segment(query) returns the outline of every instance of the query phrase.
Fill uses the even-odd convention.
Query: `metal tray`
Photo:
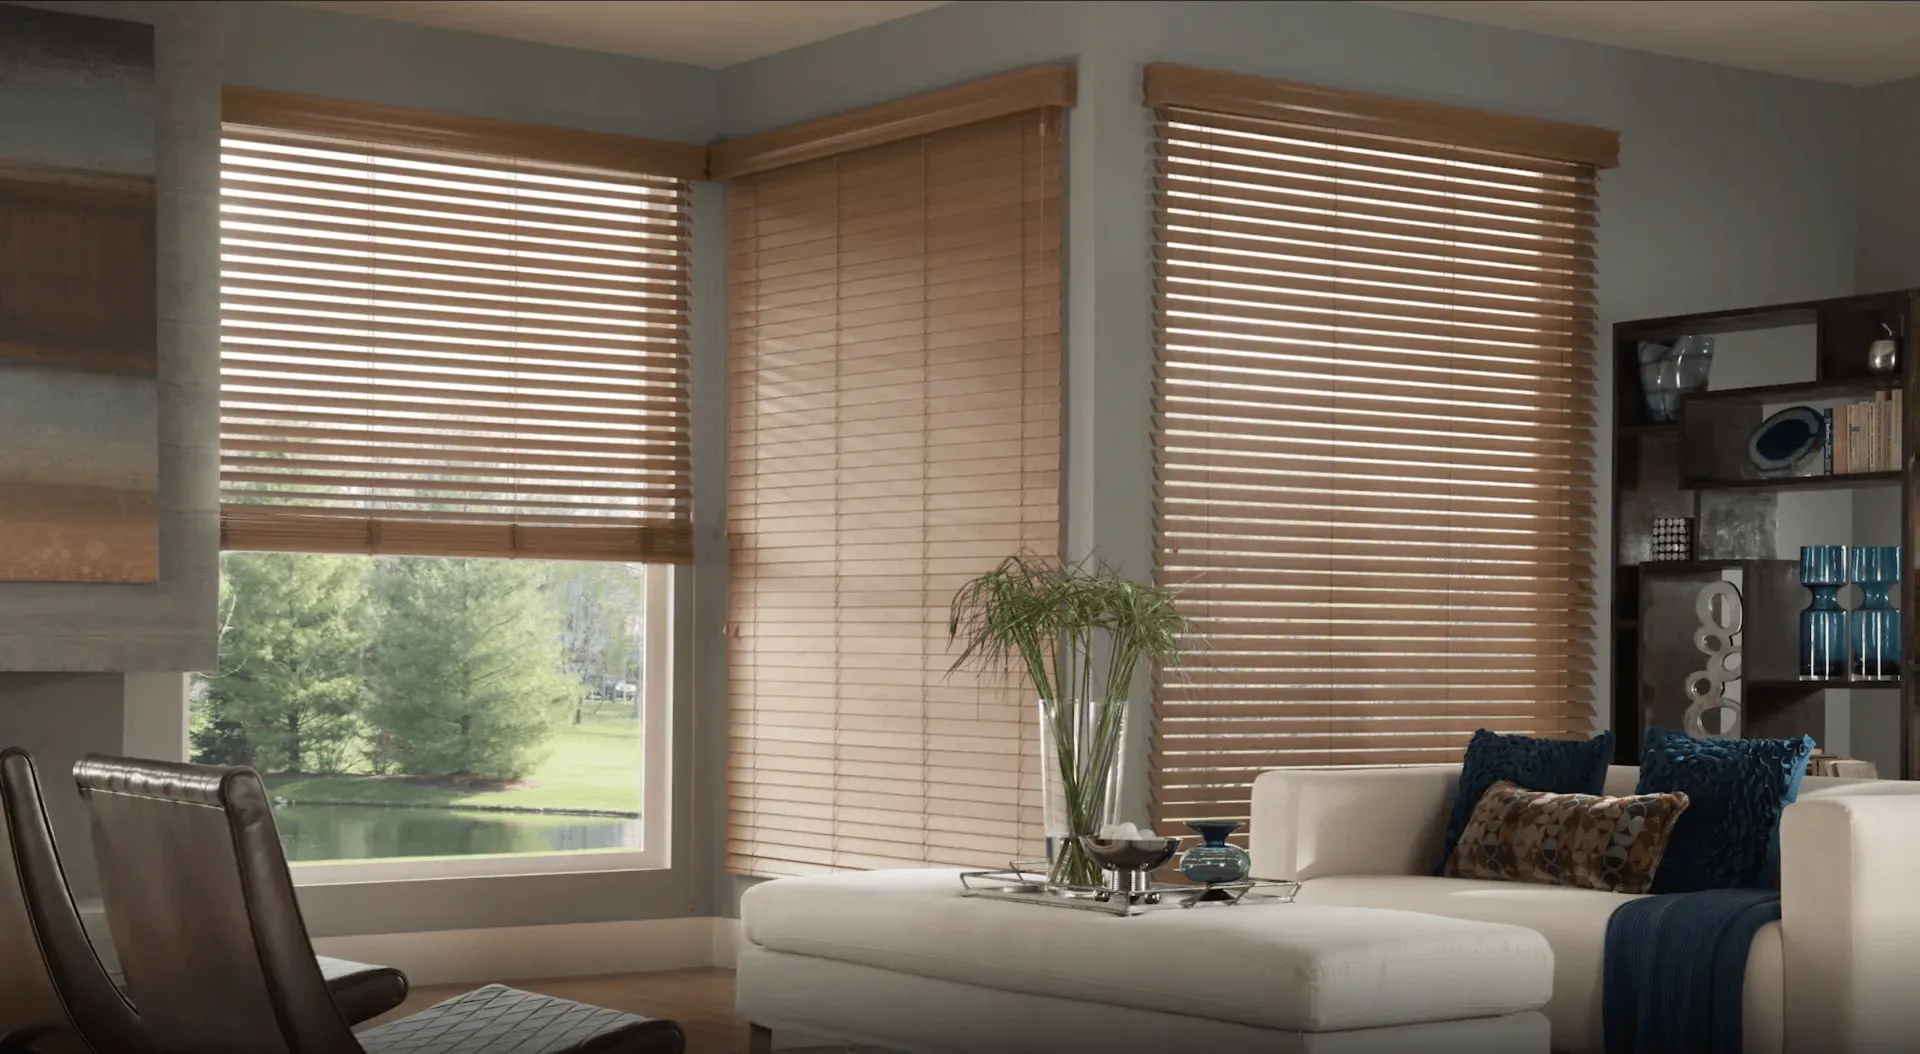
[[[1044,862],[1012,861],[1008,870],[964,872],[960,876],[964,896],[1058,908],[1099,912],[1120,917],[1129,917],[1160,910],[1178,910],[1202,907],[1292,903],[1298,891],[1299,882],[1250,878],[1236,882],[1201,885],[1150,884],[1131,893],[1105,887],[1053,884],[1046,879]]]

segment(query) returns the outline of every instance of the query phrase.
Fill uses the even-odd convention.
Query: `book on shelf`
[[[1876,392],[1873,399],[1821,410],[1822,426],[1822,470],[1827,475],[1899,471],[1903,458],[1903,403],[1898,390]]]
[[[1816,753],[1809,758],[1805,772],[1810,776],[1861,779],[1878,779],[1877,766],[1873,762],[1841,756]]]

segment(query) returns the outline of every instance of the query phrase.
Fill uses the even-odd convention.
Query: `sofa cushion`
[[[1742,887],[1777,887],[1779,822],[1783,809],[1796,799],[1813,744],[1811,736],[1794,739],[1699,739],[1666,729],[1654,728],[1647,731],[1637,793],[1683,792],[1692,804],[1678,823],[1652,887],[1655,894]]]
[[[1563,885],[1622,893],[1648,893],[1675,823],[1689,805],[1685,794],[1657,794],[1617,797],[1526,790],[1506,780],[1491,786],[1474,809],[1444,873],[1449,877]]]
[[[1301,905],[1387,908],[1523,926],[1542,934],[1553,949],[1552,999],[1545,1009],[1553,1028],[1553,1050],[1573,1054],[1602,1053],[1602,968],[1606,925],[1614,909],[1635,896],[1568,887],[1402,875],[1321,877],[1302,884]],[[1743,1046],[1747,1054],[1776,1054],[1784,1048],[1781,1000],[1783,973],[1780,923],[1769,923],[1755,936],[1748,955],[1743,1014]]]
[[[1496,1016],[1540,1008],[1550,995],[1551,955],[1542,935],[1519,926],[1478,923],[1436,915],[1295,904],[1165,910],[1128,918],[962,897],[956,870],[907,870],[817,876],[764,882],[742,896],[744,938],[760,947],[985,987],[1205,1017],[1274,1029],[1317,1032]]]
[[[1526,789],[1563,793],[1601,794],[1612,751],[1612,732],[1603,732],[1585,741],[1548,740],[1521,735],[1501,735],[1482,728],[1471,736],[1460,771],[1459,780],[1438,864],[1431,871],[1442,874],[1473,809],[1490,786],[1504,779]]]

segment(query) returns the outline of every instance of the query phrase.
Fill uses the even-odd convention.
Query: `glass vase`
[[[1822,680],[1838,679],[1846,677],[1847,613],[1839,603],[1838,590],[1846,581],[1846,546],[1808,546],[1801,549],[1801,581],[1811,595],[1810,605],[1800,614],[1799,645],[1800,676],[1804,680]]]
[[[1849,673],[1853,680],[1892,680],[1899,676],[1901,654],[1900,633],[1900,612],[1892,605],[1890,593],[1900,578],[1901,547],[1897,546],[1856,546],[1849,553],[1850,577],[1860,588],[1863,600],[1849,615],[1850,658]]]
[[[1080,701],[1057,704],[1044,699],[1039,702],[1044,843],[1051,881],[1060,884],[1100,886],[1102,871],[1078,842],[1081,836],[1098,836],[1102,828],[1118,821],[1121,786],[1120,754],[1124,743],[1126,704]]]
[[[1227,838],[1241,824],[1236,821],[1194,821],[1186,825],[1202,837],[1203,844],[1188,850],[1181,856],[1180,869],[1184,876],[1195,883],[1210,884],[1237,882],[1245,878],[1250,870],[1250,857],[1246,850],[1228,843]]]
[[[1642,341],[1638,347],[1642,389],[1649,417],[1653,422],[1670,423],[1676,420],[1681,395],[1704,388],[1708,379],[1714,347],[1714,337],[1701,335],[1684,335],[1670,345]]]

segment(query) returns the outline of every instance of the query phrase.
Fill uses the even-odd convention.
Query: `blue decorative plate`
[[[1823,418],[1820,412],[1805,406],[1797,406],[1776,413],[1763,422],[1751,435],[1749,442],[1749,456],[1754,466],[1764,473],[1791,472],[1820,447],[1822,442]]]

